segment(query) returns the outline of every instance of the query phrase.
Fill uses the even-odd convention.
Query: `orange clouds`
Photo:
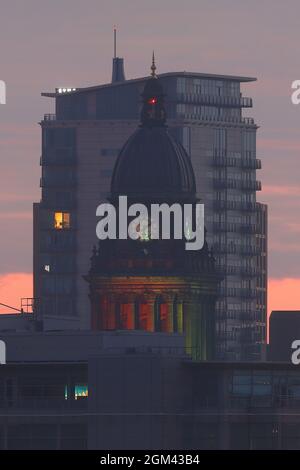
[[[284,278],[282,279],[269,279],[268,311],[270,312],[273,310],[300,310],[300,278]]]
[[[28,273],[9,273],[4,275],[0,275],[0,302],[11,306],[16,308],[20,308],[21,300],[19,300],[23,297],[32,297],[32,274]],[[0,307],[0,313],[13,313],[14,311],[1,306]]]

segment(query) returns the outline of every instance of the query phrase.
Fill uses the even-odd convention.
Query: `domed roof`
[[[138,129],[128,140],[125,144],[120,153],[114,169],[112,180],[111,189],[112,196],[123,195],[134,198],[143,198],[158,199],[162,201],[171,199],[178,200],[195,198],[196,189],[194,174],[190,159],[185,150],[168,132],[165,127],[149,127],[145,126]]]
[[[146,199],[154,199],[162,201],[195,199],[196,192],[195,177],[190,159],[183,146],[170,135],[165,124],[166,116],[164,105],[164,93],[160,82],[155,73],[155,65],[153,61],[152,68],[152,77],[147,81],[142,95],[143,99],[143,107],[141,113],[141,125],[127,141],[119,154],[113,173],[111,187],[111,197],[123,195],[139,200]]]

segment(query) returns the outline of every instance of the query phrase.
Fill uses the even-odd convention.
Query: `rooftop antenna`
[[[116,36],[117,30],[116,31],[116,27],[114,24],[114,58],[118,57],[116,55],[116,48],[117,44],[116,40],[117,40]]]
[[[112,83],[125,81],[124,64],[123,58],[117,57],[117,29],[115,25],[114,26],[113,30],[114,34],[114,53],[113,62],[112,79]]]

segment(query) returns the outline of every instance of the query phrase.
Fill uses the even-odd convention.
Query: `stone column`
[[[184,298],[180,297],[178,298],[177,299],[177,325],[178,333],[182,334],[184,331],[184,304],[183,299]]]
[[[174,301],[175,297],[174,294],[166,294],[168,295],[164,295],[164,299],[167,305],[167,332],[169,333],[173,333],[174,331]]]

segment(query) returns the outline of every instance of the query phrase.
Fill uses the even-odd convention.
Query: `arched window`
[[[134,329],[139,330],[151,331],[150,330],[150,318],[149,305],[143,297],[137,298],[134,304]]]
[[[110,315],[110,307],[111,305],[109,297],[106,295],[102,295],[100,299],[100,312],[99,329],[102,330],[107,330],[112,329],[114,328],[112,315]]]
[[[178,300],[176,295],[173,302],[173,329],[174,333],[178,333],[178,322]]]
[[[168,306],[165,302],[162,296],[157,296],[154,306],[154,330],[158,332],[168,332]]]
[[[130,300],[126,295],[121,295],[115,305],[115,329],[129,330],[134,329],[134,317],[133,306]]]

